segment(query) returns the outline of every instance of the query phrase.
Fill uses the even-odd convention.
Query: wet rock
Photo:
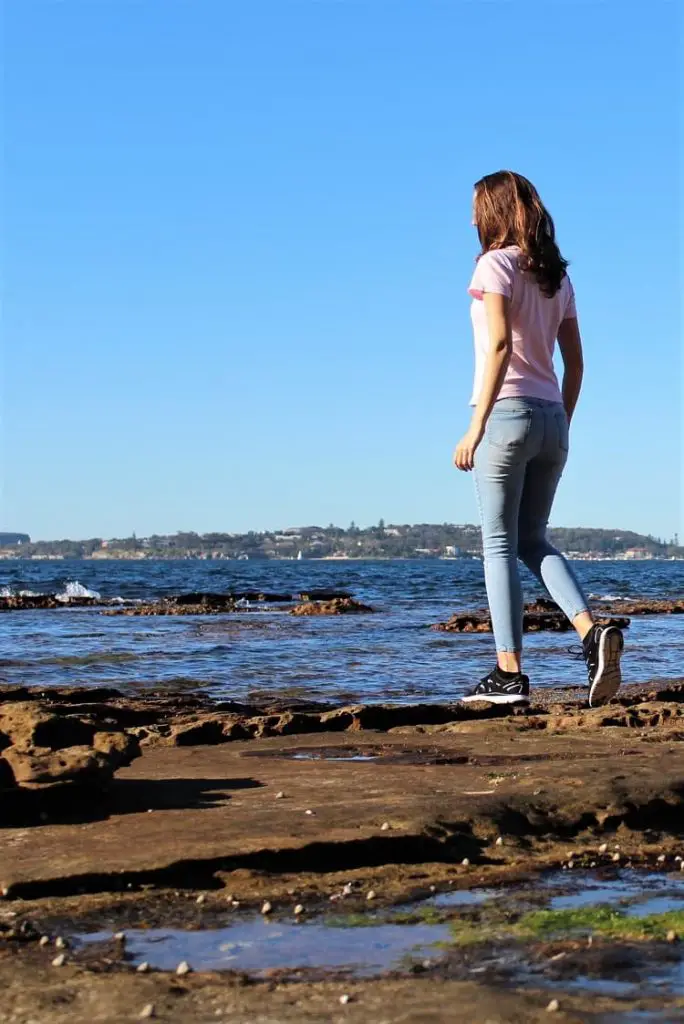
[[[524,607],[523,624],[523,632],[537,632],[541,631],[564,632],[573,630],[572,624],[554,602],[546,599],[540,599]],[[476,611],[454,614],[447,622],[434,624],[431,628],[435,631],[465,633],[492,633],[491,617],[486,609]],[[623,616],[597,620],[603,624],[616,626],[623,629],[629,627],[629,619]]]
[[[310,600],[295,606],[291,611],[291,615],[302,616],[325,615],[336,615],[362,613],[372,613],[374,609],[350,597],[336,597],[329,600]]]
[[[174,596],[176,597],[170,599],[169,603],[181,607],[189,606],[200,607],[214,611],[231,611],[235,610],[236,600],[229,594],[192,592]]]
[[[108,616],[173,616],[188,615],[192,616],[213,615],[232,612],[236,610],[237,606],[231,599],[223,598],[219,604],[211,604],[211,595],[195,595],[199,598],[204,597],[209,599],[192,603],[188,601],[180,602],[176,599],[171,599],[142,603],[131,606],[106,609],[101,614]],[[187,598],[193,595],[180,595]]]
[[[321,588],[313,588],[301,593],[300,597],[302,601],[320,601],[347,600],[353,597],[350,592]]]
[[[29,610],[35,609],[58,608],[62,605],[57,599],[55,595],[47,594],[25,596],[16,594],[0,597],[0,611]]]
[[[632,616],[653,615],[684,614],[684,599],[663,600],[637,599],[624,601],[602,602],[597,607],[603,612],[609,612],[615,614]]]

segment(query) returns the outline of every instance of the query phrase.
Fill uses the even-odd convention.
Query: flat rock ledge
[[[101,781],[140,754],[140,747],[216,745],[233,741],[308,734],[373,731],[384,732],[407,727],[426,728],[499,719],[514,719],[519,729],[552,729],[560,721],[565,729],[608,725],[629,728],[661,726],[684,738],[684,680],[623,687],[617,700],[602,708],[588,709],[586,687],[533,690],[531,704],[525,707],[479,703],[352,704],[346,705],[277,699],[261,704],[213,700],[203,693],[185,697],[156,691],[145,696],[128,696],[113,688],[58,688],[45,690],[0,685],[0,764],[15,765],[20,777],[13,784],[47,784],[78,777],[81,760],[84,778],[90,770]]]

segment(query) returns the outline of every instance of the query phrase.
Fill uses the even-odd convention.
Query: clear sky
[[[3,484],[0,528],[25,531],[37,538],[138,535],[184,529],[237,531],[309,524],[475,521],[472,479],[451,468],[451,450],[467,426],[473,358],[466,288],[478,246],[470,221],[472,184],[484,173],[510,166],[533,179],[554,216],[562,249],[570,260],[586,347],[587,381],[573,433],[573,452],[554,511],[554,524],[631,528],[670,537],[681,523],[682,377],[679,293],[679,3],[553,0],[5,0],[5,80],[3,396]]]

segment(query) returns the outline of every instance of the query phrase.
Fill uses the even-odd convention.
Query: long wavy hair
[[[474,219],[482,248],[481,255],[489,251],[515,245],[522,251],[519,260],[521,270],[531,273],[536,279],[543,294],[551,298],[560,288],[568,263],[562,256],[555,240],[555,229],[553,220],[532,183],[521,175],[507,169],[484,176],[475,184]]]

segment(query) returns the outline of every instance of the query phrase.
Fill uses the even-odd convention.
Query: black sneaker
[[[529,678],[522,673],[512,674],[503,674],[497,666],[491,673],[480,681],[473,692],[461,699],[463,703],[482,701],[499,704],[518,704],[529,703]]]
[[[621,675],[620,660],[624,646],[624,638],[621,630],[613,626],[594,625],[583,641],[583,652],[587,667],[589,684],[589,706],[594,707],[605,704],[617,694],[621,684]]]

